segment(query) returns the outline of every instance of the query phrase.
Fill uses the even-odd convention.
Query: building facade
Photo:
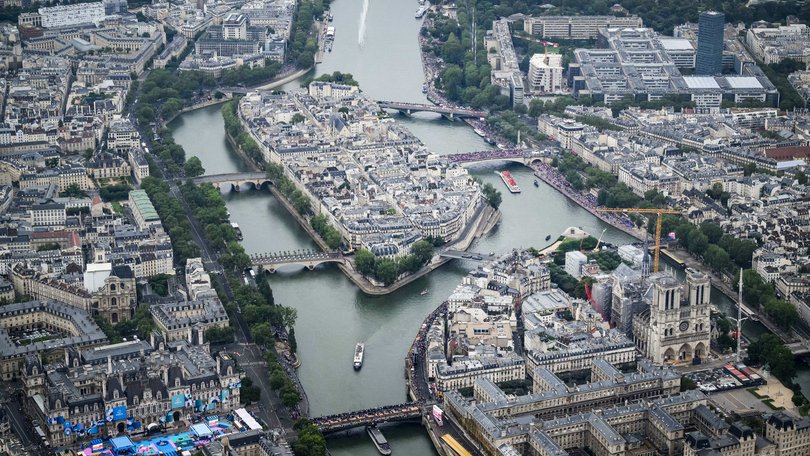
[[[677,362],[691,362],[695,359],[702,359],[707,356],[710,344],[710,304],[709,300],[711,285],[708,276],[689,267],[686,272],[686,282],[684,287],[673,277],[668,275],[650,277],[652,296],[649,309],[634,318],[632,324],[634,341],[643,355],[656,363]]]
[[[725,17],[723,13],[712,11],[705,11],[700,13],[699,18],[698,45],[696,58],[695,73],[698,75],[703,75],[714,76],[722,73],[722,57],[724,46],[724,37]]]

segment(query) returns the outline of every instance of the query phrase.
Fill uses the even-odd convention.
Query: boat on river
[[[549,241],[551,239],[551,235],[547,235],[545,238],[545,241]]]
[[[427,295],[429,292],[429,290],[427,289],[423,290],[420,293],[421,296]]]
[[[238,224],[234,222],[230,222],[231,226],[235,232],[236,236],[239,241],[243,240],[243,234]]]
[[[354,370],[358,370],[362,367],[364,355],[364,343],[358,342],[356,345],[354,358],[353,363]]]
[[[422,18],[427,11],[431,5],[427,2],[423,3],[415,13],[415,18]]]
[[[520,193],[521,191],[520,187],[517,184],[513,177],[509,171],[503,171],[499,172],[496,172],[500,177],[511,193]]]
[[[385,438],[379,429],[376,426],[372,425],[366,427],[367,432],[378,451],[382,455],[391,455],[392,453],[390,446]]]
[[[539,184],[537,180],[534,180],[534,185],[535,187],[539,187]]]

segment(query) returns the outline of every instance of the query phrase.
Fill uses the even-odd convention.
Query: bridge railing
[[[418,403],[412,403],[393,406],[389,408],[370,409],[312,418],[312,423],[321,426],[337,426],[347,424],[371,421],[382,421],[386,419],[403,416],[414,416],[422,413],[422,406]]]
[[[303,261],[329,259],[337,259],[342,258],[342,254],[338,252],[328,252],[310,251],[298,253],[293,252],[273,253],[262,253],[250,255],[250,258],[255,261],[276,261],[280,262],[289,261]]]

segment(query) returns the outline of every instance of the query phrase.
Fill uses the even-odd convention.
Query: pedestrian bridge
[[[431,104],[424,104],[403,102],[387,101],[377,101],[378,105],[384,109],[396,110],[406,115],[410,115],[415,112],[432,112],[440,114],[450,120],[453,120],[470,117],[483,117],[489,114],[487,111],[482,111],[451,107],[447,107]]]
[[[254,266],[260,266],[266,271],[270,273],[275,273],[281,266],[296,266],[310,270],[321,264],[328,263],[345,263],[346,259],[341,253],[335,252],[324,252],[313,250],[303,250],[299,251],[264,253],[251,255],[251,261]]]
[[[194,178],[193,182],[198,185],[209,183],[217,187],[222,191],[240,191],[246,189],[260,189],[272,184],[272,180],[269,179],[264,172],[244,172],[240,173],[236,173],[209,175]]]
[[[323,433],[328,433],[351,429],[358,427],[389,422],[405,421],[417,419],[421,418],[424,404],[412,402],[401,404],[381,407],[314,418],[310,421]]]
[[[469,152],[449,154],[445,155],[451,163],[464,164],[470,164],[497,161],[509,161],[519,163],[527,166],[531,166],[542,162],[544,156],[530,149],[522,149],[516,148],[514,149],[497,149]]]
[[[486,254],[456,250],[449,249],[443,251],[439,253],[440,256],[446,258],[461,259],[473,261],[484,262],[490,262],[496,260],[499,256],[492,254]]]

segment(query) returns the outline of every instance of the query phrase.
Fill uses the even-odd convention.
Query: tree
[[[293,125],[294,124],[295,124],[303,122],[305,119],[304,115],[300,113],[296,112],[292,117],[291,121]]]
[[[535,118],[539,117],[544,111],[544,103],[540,98],[535,98],[530,101],[528,112],[528,116]]]
[[[411,254],[416,257],[420,264],[424,264],[431,260],[433,256],[433,244],[425,240],[420,240],[413,244],[411,248]]]
[[[87,194],[80,188],[78,184],[72,183],[64,190],[66,191],[61,192],[61,196],[78,198],[82,198],[87,197]]]
[[[289,329],[288,339],[290,350],[293,354],[297,352],[297,341],[295,337],[295,335],[294,326]]]
[[[460,65],[464,65],[464,52],[466,51],[455,34],[450,34],[446,42],[441,47],[442,56],[447,63]]]
[[[697,232],[696,234],[690,237],[688,247],[689,251],[694,254],[698,256],[702,256],[705,252],[708,247],[708,237],[701,232]]]
[[[205,171],[200,159],[196,156],[192,156],[185,161],[184,167],[185,175],[188,177],[195,177],[203,175]]]
[[[798,171],[795,175],[795,177],[800,185],[807,185],[808,183],[808,177],[804,172],[800,171]]]
[[[502,197],[501,192],[496,189],[492,184],[486,183],[482,188],[482,193],[487,200],[491,207],[497,210],[502,202]]]
[[[300,395],[293,385],[288,383],[285,387],[281,389],[280,395],[282,403],[287,407],[292,407],[296,405],[301,399]]]
[[[759,365],[767,364],[773,374],[783,382],[790,383],[795,374],[795,360],[789,348],[785,346],[779,337],[771,333],[767,333],[762,335],[759,339],[749,345],[747,352],[748,356],[745,363]]]
[[[377,261],[375,273],[376,277],[386,285],[390,285],[395,282],[399,275],[399,268],[397,264],[394,260],[388,258],[384,258]]]
[[[270,385],[273,390],[278,390],[285,385],[288,380],[285,374],[282,370],[277,370],[272,372],[270,376]]]
[[[373,253],[365,249],[359,249],[355,255],[355,267],[359,273],[365,276],[371,275],[375,269],[375,263],[376,259]]]
[[[718,242],[724,234],[722,228],[718,225],[714,223],[708,222],[704,222],[700,227],[701,232],[707,236],[708,242],[714,244]]]
[[[298,434],[298,439],[292,444],[292,448],[296,456],[326,456],[326,443],[325,439],[316,426],[306,419],[300,419],[293,425]]]

